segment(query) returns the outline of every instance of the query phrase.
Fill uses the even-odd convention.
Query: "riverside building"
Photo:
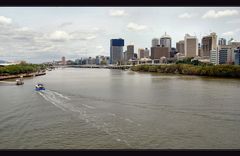
[[[194,57],[198,55],[198,41],[196,37],[197,36],[191,36],[188,34],[186,34],[184,40],[184,46],[185,56],[188,57]]]
[[[181,54],[184,55],[184,40],[180,40],[180,41],[176,43],[176,51]]]
[[[217,46],[217,37],[216,33],[212,32],[214,33],[209,34],[211,35],[205,36],[202,38],[202,53],[200,54],[202,58],[203,57],[209,57],[210,55],[210,51],[212,50],[216,50]]]
[[[124,39],[118,38],[120,39],[111,39],[110,42],[110,64],[116,64],[122,61],[123,61],[123,51],[124,43]]]
[[[171,37],[170,36],[166,34],[166,31],[165,33],[160,39],[160,46],[163,47],[168,47],[170,52],[171,48]]]

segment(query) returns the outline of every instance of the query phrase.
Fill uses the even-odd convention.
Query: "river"
[[[3,149],[240,149],[240,79],[234,79],[210,78],[193,76],[170,75],[154,73],[140,73],[131,71],[127,71],[108,69],[60,68],[49,72],[44,76],[24,79],[25,84],[21,86],[6,84],[0,82],[0,148]],[[33,89],[37,82],[45,83],[46,91],[38,92]]]

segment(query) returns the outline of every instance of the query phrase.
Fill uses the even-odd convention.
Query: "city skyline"
[[[236,40],[240,39],[239,16],[240,8],[234,7],[219,7],[215,8],[209,7],[204,8],[198,7],[190,7],[186,8],[182,7],[83,7],[73,7],[69,8],[55,7],[40,7],[29,8],[24,7],[20,8],[8,7],[0,9],[0,60],[5,60],[9,61],[18,60],[25,60],[29,62],[36,63],[57,60],[64,55],[68,59],[77,59],[83,57],[93,57],[100,55],[109,56],[110,52],[109,44],[109,40],[113,38],[121,38],[125,40],[124,52],[127,48],[127,45],[133,44],[135,53],[141,48],[151,48],[151,43],[153,38],[159,38],[166,33],[172,38],[172,47],[176,47],[176,42],[184,39],[185,34],[189,34],[198,38],[198,42],[201,43],[201,38],[213,32],[217,33],[218,39],[223,37],[228,40],[232,37]]]

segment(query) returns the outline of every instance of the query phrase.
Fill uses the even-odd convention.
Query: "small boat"
[[[36,86],[35,90],[38,91],[45,90],[44,86],[42,85],[44,84],[38,83]]]
[[[24,84],[22,75],[20,78],[21,79],[16,79],[16,85],[23,85]]]

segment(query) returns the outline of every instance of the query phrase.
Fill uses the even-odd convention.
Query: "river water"
[[[47,73],[48,75],[31,78],[26,78],[24,86],[17,86],[8,84],[0,83],[0,148],[3,149],[210,149],[233,149],[240,148],[240,79],[234,79],[208,78],[193,76],[189,76],[169,75],[105,69],[64,68],[66,69],[57,69]],[[38,92],[34,90],[34,85],[39,82],[44,83],[47,90],[42,92]]]

